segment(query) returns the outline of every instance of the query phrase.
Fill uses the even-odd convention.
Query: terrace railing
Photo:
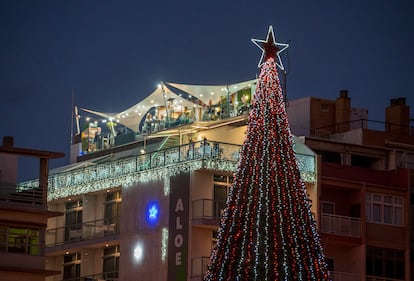
[[[219,220],[224,210],[226,201],[224,200],[202,199],[197,199],[199,200],[194,200],[192,204],[192,218],[195,219],[208,219]]]
[[[0,202],[5,202],[13,204],[26,205],[30,205],[34,207],[45,207],[45,202],[43,202],[43,191],[37,184],[33,186],[34,187],[26,190],[19,188],[19,186],[8,184],[0,183]]]
[[[118,281],[119,279],[119,273],[118,271],[114,271],[112,272],[104,272],[96,274],[91,275],[87,275],[79,277],[75,277],[62,279],[62,281]]]
[[[321,216],[321,232],[326,233],[341,235],[343,236],[356,237],[358,238],[361,237],[361,220],[358,218],[322,213]]]
[[[112,235],[119,234],[120,230],[120,226],[119,224],[120,218],[116,218],[115,220],[108,220],[104,219],[86,222],[85,223],[70,225],[62,227],[51,229],[46,230],[46,246],[51,247],[67,243],[84,240],[90,240],[99,237]],[[116,222],[114,223],[108,223],[110,222]]]
[[[373,276],[368,276],[367,274],[366,279],[366,281],[403,281],[406,279],[399,279],[383,277]]]
[[[316,137],[328,137],[333,134],[341,133],[349,130],[358,129],[362,128],[372,130],[386,132],[393,132],[397,131],[405,135],[414,136],[414,127],[409,126],[405,126],[398,124],[365,119],[357,119],[359,120],[354,120],[316,128],[311,129],[310,135]]]
[[[98,187],[96,183],[100,181],[107,181],[111,180],[111,184],[123,184],[114,182],[114,179],[121,178],[125,179],[125,176],[144,171],[181,164],[186,164],[190,162],[200,160],[205,160],[206,165],[210,165],[214,169],[226,169],[230,172],[235,171],[240,155],[241,145],[218,142],[210,142],[206,143],[202,141],[156,151],[136,156],[110,161],[104,163],[83,167],[77,168],[51,175],[48,180],[49,193],[48,199],[57,198],[64,196],[58,192],[67,188],[74,188],[82,185],[86,191],[88,185],[96,191]],[[297,162],[305,181],[314,181],[315,163],[314,155],[296,154]],[[30,189],[38,185],[38,180],[24,182],[19,185],[21,189]]]
[[[210,260],[210,257],[204,256],[200,257],[197,257],[192,259],[191,264],[191,276],[194,277],[202,276],[207,270],[207,267]]]
[[[362,281],[362,276],[359,274],[350,273],[334,271],[331,271],[330,274],[331,279],[334,281]]]

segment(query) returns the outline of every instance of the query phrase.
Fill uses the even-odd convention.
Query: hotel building
[[[46,280],[199,280],[207,265],[211,251],[215,244],[219,221],[238,161],[240,148],[244,140],[250,101],[255,88],[254,80],[225,86],[201,86],[164,83],[141,102],[116,115],[110,115],[82,108],[76,116],[78,129],[72,145],[71,164],[52,171],[49,179],[48,210],[64,214],[48,219],[46,242],[47,269],[62,271],[61,275],[51,276]],[[414,143],[413,130],[409,126],[409,109],[404,99],[395,99],[387,109],[386,122],[376,123],[373,129],[366,110],[352,108],[347,91],[342,91],[336,101],[309,97],[289,102],[288,115],[295,141],[297,159],[320,231],[327,261],[334,280],[410,280],[410,215],[410,193],[413,188]],[[37,181],[22,183],[27,187],[36,185]]]

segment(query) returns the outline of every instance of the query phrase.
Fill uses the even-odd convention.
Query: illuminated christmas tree
[[[217,245],[213,251],[208,269],[202,280],[214,281],[225,280],[233,281],[242,280],[330,280],[328,274],[319,235],[311,211],[311,206],[296,160],[293,145],[293,140],[289,126],[276,66],[284,70],[279,54],[289,46],[275,42],[272,28],[270,25],[266,41],[255,39],[251,40],[263,51],[259,65],[261,69],[249,117],[247,136],[242,148],[239,164],[229,195],[219,231]]]

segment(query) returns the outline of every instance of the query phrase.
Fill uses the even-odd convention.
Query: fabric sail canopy
[[[217,104],[222,98],[244,89],[249,88],[256,83],[256,79],[246,81],[227,85],[199,85],[183,84],[168,82],[164,82],[149,95],[138,103],[118,113],[106,113],[84,108],[80,108],[81,110],[118,123],[123,125],[136,132],[138,131],[139,125],[146,116],[147,113],[153,108],[163,107],[165,109],[168,103],[171,106],[178,106],[189,109],[195,107],[200,107]]]

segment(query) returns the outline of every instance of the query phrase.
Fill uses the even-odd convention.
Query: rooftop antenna
[[[74,91],[72,86],[71,102],[71,125],[70,140],[70,144],[73,144],[73,130],[74,124],[73,126],[74,118]]]
[[[283,74],[283,90],[285,106],[288,107],[289,105],[287,97],[287,75],[289,74],[290,70],[290,64],[289,49],[286,50],[287,62],[287,66],[288,70],[287,71],[285,67],[282,72]],[[290,46],[291,40],[290,41],[289,39],[287,44]]]

